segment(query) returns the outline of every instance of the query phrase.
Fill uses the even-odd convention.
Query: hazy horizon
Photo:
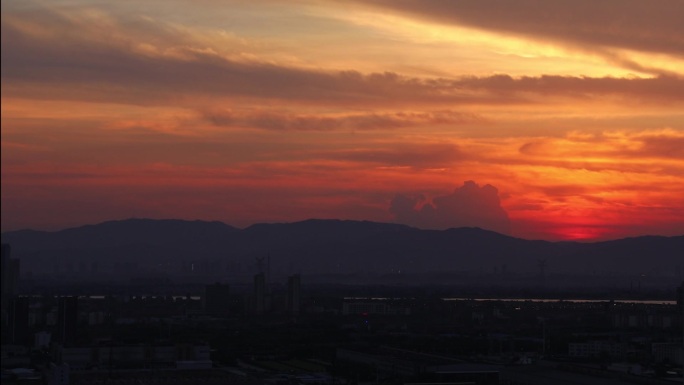
[[[144,221],[176,221],[191,222],[220,223],[231,227],[237,230],[244,230],[257,225],[269,225],[292,224],[315,221],[367,222],[392,225],[400,225],[419,230],[426,230],[441,231],[463,229],[471,228],[494,232],[503,235],[530,241],[540,240],[552,242],[568,242],[591,243],[642,237],[679,237],[684,236],[684,234],[663,235],[653,234],[645,234],[613,238],[589,239],[574,239],[570,240],[561,238],[553,239],[524,238],[502,233],[476,226],[466,226],[452,227],[441,229],[433,229],[420,227],[394,221],[385,222],[360,219],[318,218],[306,218],[298,220],[288,221],[268,221],[251,223],[242,226],[238,226],[232,223],[221,220],[207,220],[199,218],[185,219],[181,218],[161,217],[157,218],[145,217],[123,217],[88,223],[84,223],[66,226],[67,227],[43,228],[21,228],[4,230],[0,233],[8,233],[21,231],[56,232],[90,226],[96,226],[107,223],[133,221],[137,220]]]

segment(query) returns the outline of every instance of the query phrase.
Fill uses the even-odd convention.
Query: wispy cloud
[[[511,2],[492,0],[471,0],[452,2],[433,0],[363,0],[359,3],[441,23],[466,26],[521,36],[534,40],[552,41],[570,48],[601,51],[605,54],[617,49],[669,55],[680,59],[684,58],[684,28],[681,22],[684,17],[684,8],[678,0],[660,0],[649,2],[634,0],[613,0],[597,2],[589,0],[552,2],[535,0],[527,0]],[[635,66],[636,62],[629,64],[625,60],[624,65]]]
[[[442,125],[446,124],[453,125],[485,121],[482,117],[473,113],[450,111],[377,113],[340,115],[306,115],[267,111],[244,111],[214,110],[203,112],[203,117],[218,126],[248,127],[268,130],[291,131],[310,131],[351,130],[365,130],[388,129],[426,125]]]
[[[338,72],[286,66],[255,60],[243,60],[221,53],[207,42],[181,29],[172,30],[154,23],[143,23],[142,35],[122,21],[107,19],[108,34],[100,30],[100,17],[75,18],[44,10],[38,15],[3,15],[2,32],[2,65],[3,95],[45,99],[98,100],[117,103],[198,105],[207,103],[208,98],[275,99],[291,103],[304,102],[316,105],[342,105],[353,106],[426,105],[511,104],[544,103],[548,97],[559,98],[591,99],[608,96],[646,103],[681,102],[684,98],[684,80],[676,77],[638,78],[597,78],[562,76],[512,77],[505,75],[481,77],[433,78],[415,78],[391,72],[364,74],[353,70]],[[178,46],[168,47],[153,43],[169,39],[180,42]]]

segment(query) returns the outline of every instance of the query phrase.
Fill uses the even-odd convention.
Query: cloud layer
[[[435,0],[362,0],[363,3],[406,14],[410,17],[417,17],[448,24],[461,25],[509,34],[514,34],[537,40],[555,42],[577,50],[599,51],[607,55],[617,49],[664,54],[680,58],[684,57],[684,29],[683,24],[684,8],[679,0],[659,0],[648,2],[636,0],[611,0],[598,2],[590,0],[552,2],[540,0],[525,0],[512,2],[496,0],[470,0],[451,2]]]
[[[648,2],[621,0],[564,2],[520,1],[360,1],[344,3],[328,1],[210,2],[162,1],[75,4],[73,0],[2,1],[1,47],[2,113],[2,229],[53,228],[132,216],[216,219],[240,226],[265,221],[290,221],[313,217],[399,221],[427,228],[478,226],[522,237],[552,239],[605,239],[644,234],[684,234],[684,142],[684,67],[680,2],[663,0]],[[498,188],[468,182],[451,194],[443,194],[461,180],[487,181]]]
[[[85,12],[82,18],[42,9],[30,13],[3,15],[2,32],[2,65],[3,95],[49,99],[54,98],[75,100],[141,104],[172,104],[198,107],[212,98],[233,99],[272,99],[292,103],[312,103],[316,105],[383,107],[401,105],[420,105],[445,106],[482,104],[493,105],[545,103],[549,97],[577,101],[611,97],[618,102],[669,103],[684,101],[684,79],[665,75],[650,79],[629,78],[558,76],[527,76],[516,78],[507,75],[416,78],[391,72],[365,74],[352,69],[341,71],[319,70],[251,59],[225,52],[184,30],[147,20],[137,20],[131,25],[125,20],[109,17],[104,20]],[[103,32],[100,28],[102,22],[109,24],[115,38]]]

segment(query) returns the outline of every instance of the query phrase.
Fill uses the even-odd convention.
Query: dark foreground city
[[[475,288],[444,284],[406,285],[359,285],[308,283],[305,274],[271,278],[267,270],[253,275],[251,283],[179,284],[139,281],[126,284],[52,285],[17,281],[19,262],[9,256],[9,248],[3,247],[2,384],[470,384],[669,384],[682,382],[683,286],[662,291],[636,287],[631,293],[607,292],[606,298],[576,299],[587,291],[549,291],[543,282],[523,290]]]

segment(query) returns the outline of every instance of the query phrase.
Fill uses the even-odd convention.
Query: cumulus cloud
[[[450,194],[433,198],[431,203],[422,195],[415,196],[397,195],[392,201],[389,209],[398,222],[421,228],[432,229],[442,229],[464,227],[477,227],[505,234],[510,234],[510,223],[507,213],[501,206],[497,188],[488,184],[481,187],[473,181],[466,181],[464,185]]]

